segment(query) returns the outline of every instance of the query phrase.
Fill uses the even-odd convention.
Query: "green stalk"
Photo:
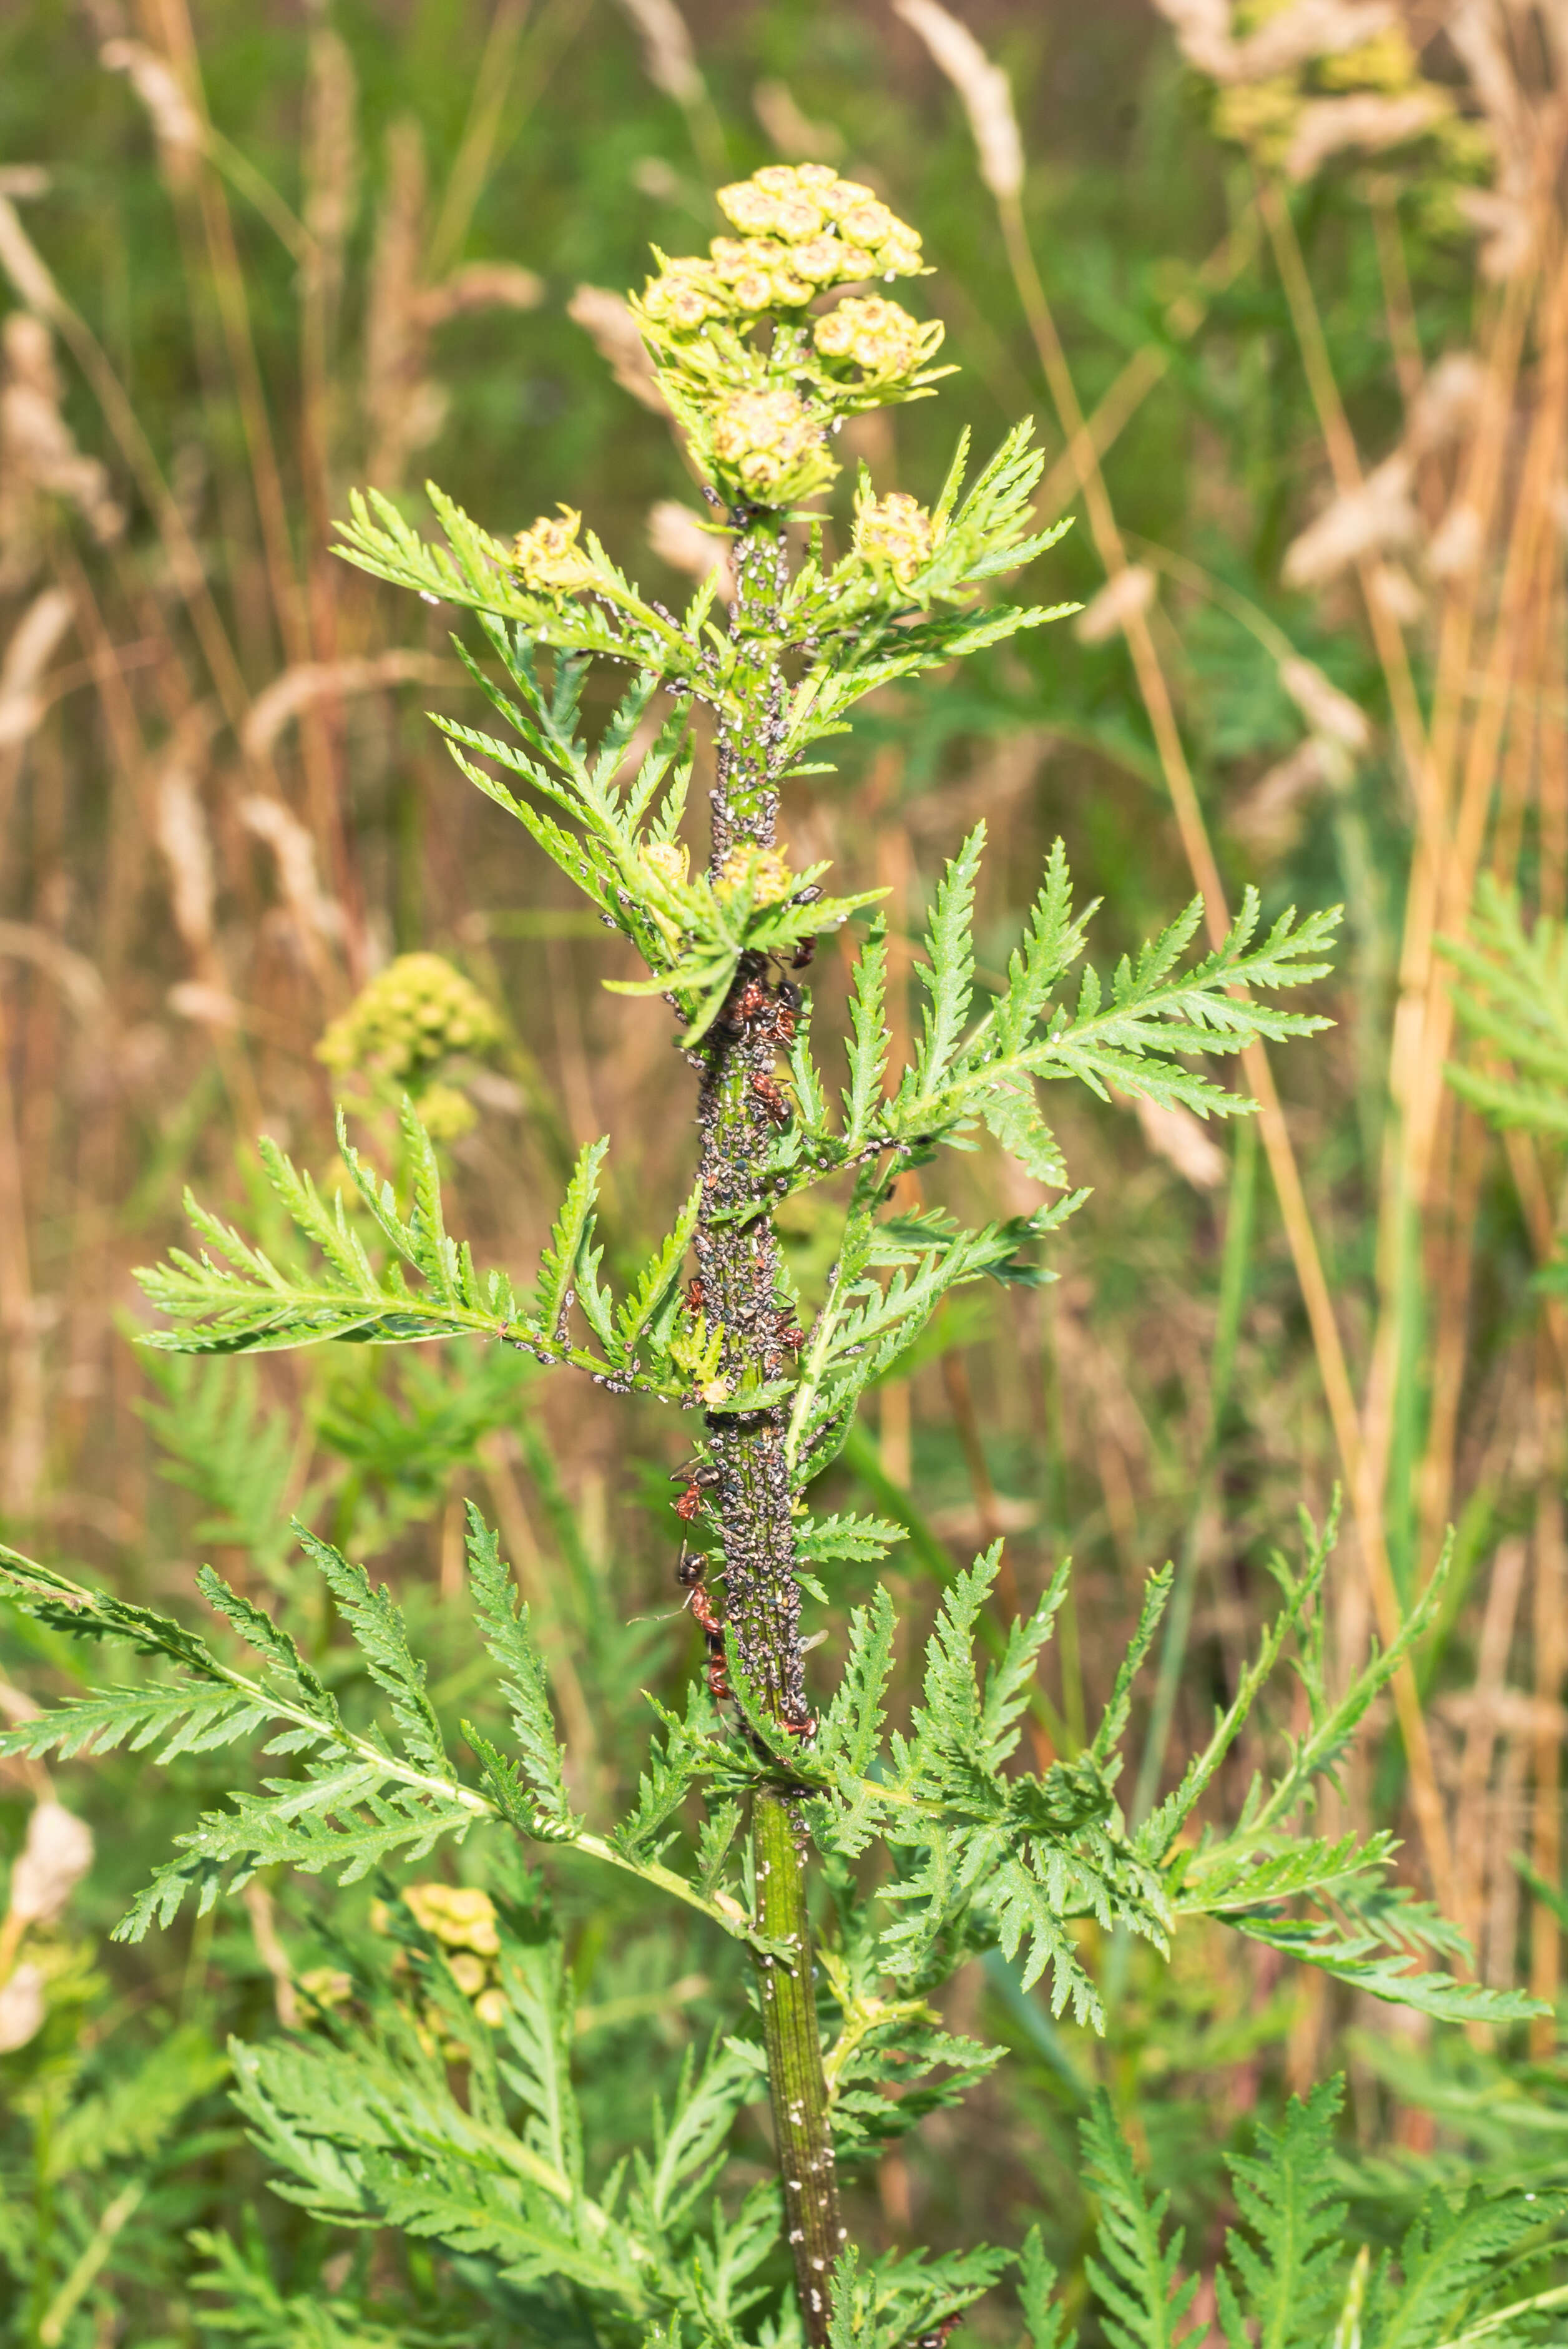
[[[813,2345],[827,2341],[831,2270],[847,2237],[839,2214],[836,2176],[812,1977],[811,1943],[807,1907],[804,1834],[792,1806],[783,1793],[763,1792],[753,1799],[752,1838],[761,1930],[795,1951],[792,1960],[758,1959],[762,2015],[774,2130],[784,2194],[786,2222],[807,2339]]]
[[[776,1048],[760,1023],[744,1024],[725,1014],[692,1058],[699,1074],[702,1207],[694,1243],[707,1321],[723,1325],[726,1378],[761,1384],[787,1376],[794,1359],[779,1293],[780,1259],[763,1173],[779,1098]],[[805,2337],[813,2349],[827,2339],[830,2271],[842,2244],[822,2057],[811,1977],[803,1842],[785,1787],[759,1793],[753,1805],[752,1840],[761,1931],[793,1949],[794,1958],[759,1960],[764,2031],[777,2147]],[[709,1501],[722,1537],[726,1616],[736,1663],[753,1703],[788,1733],[800,1733],[808,1719],[784,1408],[710,1413],[706,1426],[717,1480]],[[721,886],[729,860],[749,848],[773,849],[778,833],[775,754],[788,688],[774,647],[776,620],[788,571],[782,519],[764,513],[738,516],[731,633],[740,653],[734,682],[742,715],[719,730],[710,872]]]

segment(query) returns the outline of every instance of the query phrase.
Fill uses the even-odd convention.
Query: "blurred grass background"
[[[152,1374],[129,1271],[181,1238],[181,1192],[260,1214],[252,1139],[262,1129],[326,1171],[333,1087],[315,1047],[391,958],[446,957],[499,1015],[500,1041],[449,1077],[474,1114],[449,1144],[465,1230],[511,1268],[542,1239],[560,1171],[579,1143],[614,1136],[614,1245],[630,1256],[684,1188],[693,1142],[663,1007],[606,995],[622,971],[520,834],[452,773],[423,711],[468,713],[444,616],[406,605],[329,553],[348,486],[369,481],[417,510],[426,473],[504,535],[557,503],[582,508],[627,569],[672,597],[694,555],[694,492],[616,296],[641,281],[650,244],[691,251],[718,227],[711,187],[771,159],[823,158],[881,191],[926,238],[923,295],[961,368],[939,401],[863,420],[856,450],[880,485],[930,495],[962,424],[993,444],[1032,412],[1047,442],[1046,509],[1079,524],[1026,584],[1090,608],[918,695],[886,692],[844,750],[841,773],[796,787],[784,829],[808,856],[890,890],[908,1030],[911,943],[947,854],[983,812],[991,828],[984,929],[997,966],[1052,841],[1103,905],[1094,935],[1102,966],[1201,889],[1265,907],[1345,902],[1329,1035],[1275,1057],[1284,1107],[1229,1134],[1181,1116],[1063,1100],[1068,1161],[1094,1187],[1057,1251],[1054,1288],[952,1309],[837,1472],[913,1534],[896,1579],[917,1624],[954,1560],[1006,1534],[1006,1603],[1028,1602],[1069,1547],[1078,1563],[1036,1734],[1065,1750],[1102,1692],[1143,1577],[1178,1559],[1180,1599],[1150,1713],[1141,1802],[1201,1733],[1268,1608],[1268,1549],[1348,1490],[1327,1626],[1332,1669],[1345,1673],[1458,1540],[1439,1632],[1345,1776],[1347,1815],[1408,1836],[1407,1874],[1470,1935],[1479,1971],[1556,2000],[1563,1659],[1562,1308],[1532,1283],[1557,1244],[1560,1143],[1518,1128],[1501,1138],[1443,1081],[1455,1039],[1436,937],[1470,923],[1478,874],[1560,918],[1568,885],[1563,650],[1565,352],[1561,7],[1320,9],[1294,50],[1214,71],[1210,10],[1111,0],[1095,10],[998,0],[959,12],[1006,73],[1029,163],[1020,199],[987,186],[969,113],[915,26],[877,0],[15,0],[0,21],[0,1535],[183,1605],[194,1564],[212,1555],[232,1578],[294,1604],[284,1526],[291,1507],[421,1599],[454,1698],[472,1660],[455,1649],[440,1600],[456,1586],[461,1496],[471,1490],[504,1528],[554,1645],[558,1695],[585,1795],[609,1805],[639,1752],[629,1689],[696,1667],[695,1633],[673,1610],[675,1435],[636,1410],[505,1363],[289,1357]],[[201,1799],[199,1756],[165,1781],[134,1762],[0,1775],[0,1839],[12,1851],[48,1791],[86,1813],[98,1859],[65,1920],[36,1938],[36,2026],[1,2053],[12,2215],[0,2224],[15,2339],[199,2338],[189,2227],[259,2192],[219,2089],[224,2032],[281,2027],[293,1965],[321,1959],[313,1902],[295,1887],[129,1951],[104,1940],[137,1874]],[[1560,2161],[1564,2101],[1552,2025],[1515,2049],[1408,2045],[1384,2015],[1209,1950],[1166,1978],[1123,1952],[1103,2046],[1055,2026],[1002,1968],[960,1979],[968,2021],[1015,2045],[1019,2063],[958,2122],[936,2116],[885,2160],[864,2225],[926,2241],[1005,2228],[1042,2193],[1074,2258],[1082,2214],[1069,2127],[1095,2075],[1140,2118],[1152,2158],[1206,2240],[1223,2229],[1218,2153],[1289,2085],[1348,2062],[1356,2129],[1394,2210],[1418,2161],[1477,2159],[1501,2098],[1530,2101],[1542,2162]],[[583,1988],[584,2062],[611,2147],[635,2133],[624,2063],[653,2047],[649,2078],[708,2025],[715,1953],[566,1886]],[[9,1627],[0,1701],[14,1713],[82,1667],[65,1641]],[[294,2273],[327,2272],[335,2251],[258,2202]],[[833,1032],[844,968],[835,949],[814,971],[819,1031]],[[143,2120],[47,2138],[84,2098]],[[1235,38],[1268,36],[1293,12],[1243,10]],[[1000,1162],[972,1163],[970,1192],[996,1204]],[[1243,1749],[1224,1790],[1239,1805],[1257,1748]],[[1536,991],[1567,1050],[1568,1001]]]

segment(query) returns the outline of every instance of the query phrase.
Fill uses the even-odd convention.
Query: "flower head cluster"
[[[458,1988],[471,2001],[477,2018],[493,2030],[504,2023],[508,2004],[497,1974],[500,1947],[493,1902],[481,1889],[432,1882],[404,1887],[402,1898],[421,1929],[439,1944]],[[377,1930],[387,1931],[391,1919],[383,1903],[374,1904],[370,1922]]]
[[[934,355],[944,336],[940,321],[923,326],[899,305],[880,296],[847,298],[813,323],[813,343],[819,355],[832,361],[852,361],[869,378],[889,382],[911,377]]]
[[[748,885],[752,905],[759,907],[783,903],[792,895],[799,879],[789,864],[787,848],[781,843],[778,847],[759,852],[749,846],[732,851],[718,874],[717,888],[722,897],[729,895],[745,885]]]
[[[398,957],[365,988],[347,1010],[331,1024],[316,1047],[316,1057],[338,1076],[364,1076],[379,1095],[393,1102],[405,1091],[418,1100],[422,1121],[435,1140],[447,1142],[466,1131],[474,1122],[473,1107],[454,1086],[432,1081],[444,1063],[459,1057],[478,1057],[495,1051],[504,1034],[494,1008],[463,975],[440,956],[421,952]]]
[[[736,505],[787,510],[824,489],[837,472],[829,435],[843,419],[872,406],[922,397],[944,369],[932,367],[944,331],[869,289],[873,280],[926,274],[919,236],[869,189],[819,163],[769,166],[718,191],[718,202],[736,233],[713,239],[707,255],[658,258],[659,273],[631,305],[665,395],[708,480]],[[543,523],[527,535],[533,576],[554,579],[575,550],[565,526],[545,543]],[[830,311],[824,298],[858,285]]]
[[[577,512],[562,505],[558,518],[539,517],[528,531],[517,533],[512,556],[526,587],[561,593],[586,584],[593,574],[589,558],[577,543],[582,517]]]
[[[852,545],[855,555],[872,565],[885,567],[901,585],[906,584],[930,561],[937,540],[932,515],[912,495],[895,492],[880,500],[867,490],[857,496]]]
[[[783,388],[769,390],[745,391],[727,398],[717,408],[712,421],[712,447],[717,470],[747,495],[763,499],[801,475],[822,445],[824,422],[794,391]]]
[[[766,312],[799,311],[825,289],[882,276],[917,274],[924,269],[919,235],[860,183],[843,181],[827,165],[770,166],[718,191],[719,205],[741,235],[714,239],[708,258],[661,259],[661,273],[646,287],[640,305],[647,317],[676,333],[693,334],[712,320],[743,326]]]

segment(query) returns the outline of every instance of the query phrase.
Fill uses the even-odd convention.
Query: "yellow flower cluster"
[[[731,397],[717,409],[713,423],[712,445],[717,467],[754,495],[774,488],[819,448],[823,437],[822,422],[792,390],[780,388],[768,391],[748,391]]]
[[[472,2001],[476,2016],[490,2028],[498,2028],[505,2020],[507,2002],[496,1975],[500,1946],[493,1902],[479,1889],[454,1887],[438,1881],[405,1887],[402,1898],[421,1928],[440,1945],[457,1986]],[[387,1930],[387,1913],[378,1902],[372,1908],[371,1923],[377,1930]]]
[[[729,895],[749,877],[752,905],[758,908],[784,902],[793,894],[798,879],[789,864],[787,849],[782,845],[760,852],[749,847],[733,850],[720,871],[717,886],[721,896]]]
[[[449,1056],[489,1052],[501,1041],[502,1030],[494,1009],[459,971],[439,956],[422,952],[398,957],[364,988],[347,1011],[331,1024],[316,1048],[316,1057],[336,1073],[367,1073],[411,1088]]]
[[[660,277],[650,282],[642,302],[647,316],[677,331],[695,332],[711,318],[746,321],[769,310],[800,309],[823,289],[882,275],[919,274],[923,267],[920,237],[861,184],[841,180],[829,165],[769,166],[717,191],[719,205],[742,236],[713,240],[709,256],[665,261]]]
[[[844,274],[915,274],[923,267],[920,236],[861,184],[840,179],[829,165],[766,166],[749,179],[717,191],[719,207],[747,238],[775,237],[790,248],[793,265],[818,285],[835,282],[824,246],[832,245],[837,264],[853,262]]]
[[[930,356],[941,334],[938,327],[935,337],[899,305],[879,296],[846,299],[814,323],[813,338],[818,353],[829,358],[851,360],[872,376],[881,378],[909,376]]]
[[[593,575],[589,559],[577,543],[582,516],[576,512],[562,505],[559,518],[539,517],[528,531],[516,534],[512,557],[526,586],[541,590],[567,591],[585,584]]]
[[[854,554],[870,564],[885,566],[901,585],[908,582],[931,559],[935,542],[932,516],[913,497],[903,492],[892,492],[883,500],[866,494],[857,498],[852,545]]]

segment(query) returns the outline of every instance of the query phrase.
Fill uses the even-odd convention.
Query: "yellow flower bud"
[[[792,243],[814,237],[822,228],[823,215],[820,208],[803,194],[789,194],[775,199],[774,228],[777,233]]]
[[[731,398],[719,410],[714,425],[713,448],[718,462],[737,474],[749,488],[771,487],[821,440],[821,427],[794,392],[783,388],[764,392],[746,392]]]
[[[473,1998],[487,1986],[488,1970],[482,1959],[469,1951],[460,1950],[454,1952],[449,1961],[449,1969],[458,1987],[469,1997]]]
[[[817,348],[823,357],[851,359],[872,376],[886,378],[912,375],[929,352],[930,330],[923,330],[918,322],[898,305],[879,296],[849,298],[814,324],[813,337]]]
[[[789,256],[789,265],[798,275],[820,285],[835,282],[841,274],[842,260],[846,249],[837,238],[826,233],[820,233],[798,245]]]
[[[564,591],[580,585],[592,576],[592,565],[576,543],[582,517],[576,511],[562,506],[559,518],[539,517],[528,531],[519,533],[514,543],[513,558],[526,585],[537,589]]]
[[[841,235],[851,242],[875,247],[882,245],[901,225],[889,209],[872,197],[869,201],[855,203],[839,216],[839,224]]]
[[[689,852],[684,842],[653,843],[643,851],[645,864],[662,878],[673,885],[679,885],[686,880],[689,863]]]
[[[777,204],[775,197],[754,181],[741,181],[717,190],[717,203],[727,217],[746,234],[766,234],[777,228]]]
[[[730,894],[749,877],[754,908],[783,902],[792,895],[798,881],[789,864],[787,848],[782,846],[758,853],[749,849],[737,849],[727,857],[717,878],[720,894]]]
[[[862,560],[878,567],[885,566],[901,585],[907,584],[930,559],[935,543],[932,515],[911,496],[894,492],[882,501],[863,494],[857,497],[852,551]]]

